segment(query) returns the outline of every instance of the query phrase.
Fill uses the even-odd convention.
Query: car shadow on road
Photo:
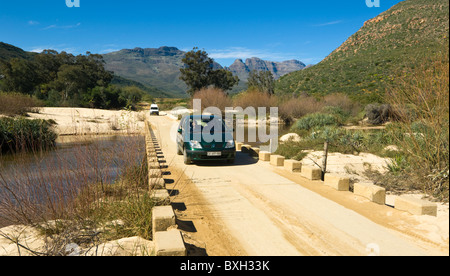
[[[242,166],[255,164],[258,162],[258,158],[254,157],[253,157],[247,153],[237,152],[236,155],[235,162],[232,164],[228,163],[225,161],[217,160],[219,161],[196,161],[193,165],[208,167],[225,167]]]

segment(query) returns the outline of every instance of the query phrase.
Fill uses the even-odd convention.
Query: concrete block
[[[148,157],[148,163],[154,163],[159,162],[158,158],[155,156],[150,156],[152,157]]]
[[[149,178],[149,183],[150,189],[165,189],[165,180],[162,178],[158,177],[156,178]]]
[[[167,231],[169,227],[175,226],[176,222],[176,218],[172,206],[157,206],[152,209],[152,225],[153,233],[154,233],[162,231]]]
[[[162,171],[159,169],[153,169],[149,170],[149,177],[152,178],[158,178],[162,177]]]
[[[302,163],[300,161],[294,160],[285,160],[284,163],[285,170],[286,169],[291,172],[301,172],[302,167]]]
[[[322,178],[322,172],[320,168],[313,166],[308,166],[302,165],[301,171],[301,175],[306,178],[310,180],[321,180]]]
[[[362,196],[376,203],[381,205],[385,205],[386,199],[386,194],[385,189],[372,183],[355,183],[354,186],[354,194]]]
[[[326,173],[325,176],[324,180],[324,184],[338,191],[349,191],[350,178],[342,176],[336,174],[332,174]]]
[[[161,168],[159,163],[157,162],[151,162],[153,163],[149,163],[148,166],[149,170],[159,169]]]
[[[409,196],[400,196],[396,198],[395,205],[395,209],[406,211],[414,215],[422,215],[437,216],[437,204],[427,201],[419,199]]]
[[[187,255],[187,251],[180,231],[178,230],[169,230],[171,231],[160,232],[156,232],[154,235],[155,246],[156,256],[172,256],[183,257]]]
[[[245,144],[239,142],[237,143],[236,144],[236,149],[237,151],[241,151],[242,150],[242,146]]]
[[[170,196],[167,190],[165,189],[155,189],[157,190],[152,190],[152,197],[156,202],[157,204],[162,205],[166,205],[170,204]]]
[[[264,161],[270,161],[271,153],[266,151],[260,151],[259,156],[259,160]]]
[[[270,164],[273,166],[284,166],[285,157],[278,155],[271,155],[270,160]]]

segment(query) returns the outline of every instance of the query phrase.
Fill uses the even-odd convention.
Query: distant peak
[[[169,51],[179,51],[179,49],[175,47],[167,46],[162,46],[158,49],[160,50]]]

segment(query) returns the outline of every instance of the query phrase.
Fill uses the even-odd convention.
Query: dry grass
[[[241,108],[246,109],[248,107],[253,107],[256,109],[259,107],[265,107],[267,108],[279,106],[276,97],[264,92],[261,92],[255,89],[249,89],[249,90],[236,96],[234,99],[234,106],[243,107]]]
[[[337,108],[343,113],[348,114],[349,117],[357,115],[360,110],[361,110],[361,106],[353,101],[346,95],[337,93],[339,94],[333,94],[327,95],[320,99],[307,95],[303,95],[299,97],[283,98],[278,98],[279,106],[279,112],[281,119],[288,123],[305,116],[314,113],[323,112],[325,108],[330,107]]]
[[[36,106],[37,108],[43,104],[41,102],[29,96],[23,94],[17,93],[10,93],[0,92],[0,114],[8,116],[22,115],[26,115],[26,113],[31,112],[37,112]]]
[[[423,62],[421,66],[406,73],[410,82],[400,78],[387,95],[388,102],[392,104],[400,120],[392,129],[403,135],[394,135],[397,144],[407,159],[410,169],[420,176],[422,189],[429,194],[448,199],[449,178],[449,74],[448,51],[444,56],[440,56],[432,62]]]
[[[300,97],[293,97],[289,99],[285,99],[280,103],[279,108],[279,114],[282,120],[287,122],[291,122],[297,118],[300,118],[308,114],[315,113],[319,111],[323,108],[323,103],[313,97],[307,96],[302,96]]]
[[[226,107],[228,107],[232,106],[232,102],[231,100],[224,91],[216,88],[204,88],[194,94],[193,99],[197,99],[201,100],[201,109],[204,110],[208,107],[215,107],[219,108],[222,112],[223,113]]]

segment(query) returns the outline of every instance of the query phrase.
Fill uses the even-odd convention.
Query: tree
[[[239,78],[237,76],[233,76],[232,72],[222,69],[218,70],[215,70],[210,73],[210,85],[212,85],[216,88],[220,89],[224,91],[231,90],[233,86],[237,84],[239,82]]]
[[[274,78],[272,72],[268,71],[260,71],[254,70],[250,72],[248,82],[248,88],[254,88],[260,91],[262,91],[272,95],[274,94],[274,89],[275,83]]]
[[[192,51],[188,52],[182,60],[185,66],[180,69],[181,75],[180,79],[184,81],[189,88],[187,92],[189,95],[193,96],[195,92],[207,87],[212,86],[222,89],[227,90],[231,89],[236,84],[240,81],[238,78],[233,76],[232,73],[222,69],[218,70],[214,70],[213,65],[213,61],[206,52],[195,47]]]
[[[120,89],[122,90],[120,94],[120,100],[124,101],[126,107],[133,110],[137,110],[137,104],[142,100],[143,96],[145,93],[139,88],[135,86],[130,86]]]
[[[3,76],[3,82],[2,89],[9,92],[18,92],[31,95],[34,91],[35,87],[38,82],[38,78],[36,70],[36,66],[31,62],[27,60],[18,58],[14,58],[9,61],[2,63],[0,70]]]
[[[61,67],[58,73],[58,77],[55,81],[55,84],[58,91],[61,91],[62,99],[61,97],[62,102],[66,102],[75,95],[83,91],[86,91],[88,87],[86,81],[85,83],[86,78],[86,74],[83,70],[82,66],[76,65],[69,65],[65,64],[61,66]]]

